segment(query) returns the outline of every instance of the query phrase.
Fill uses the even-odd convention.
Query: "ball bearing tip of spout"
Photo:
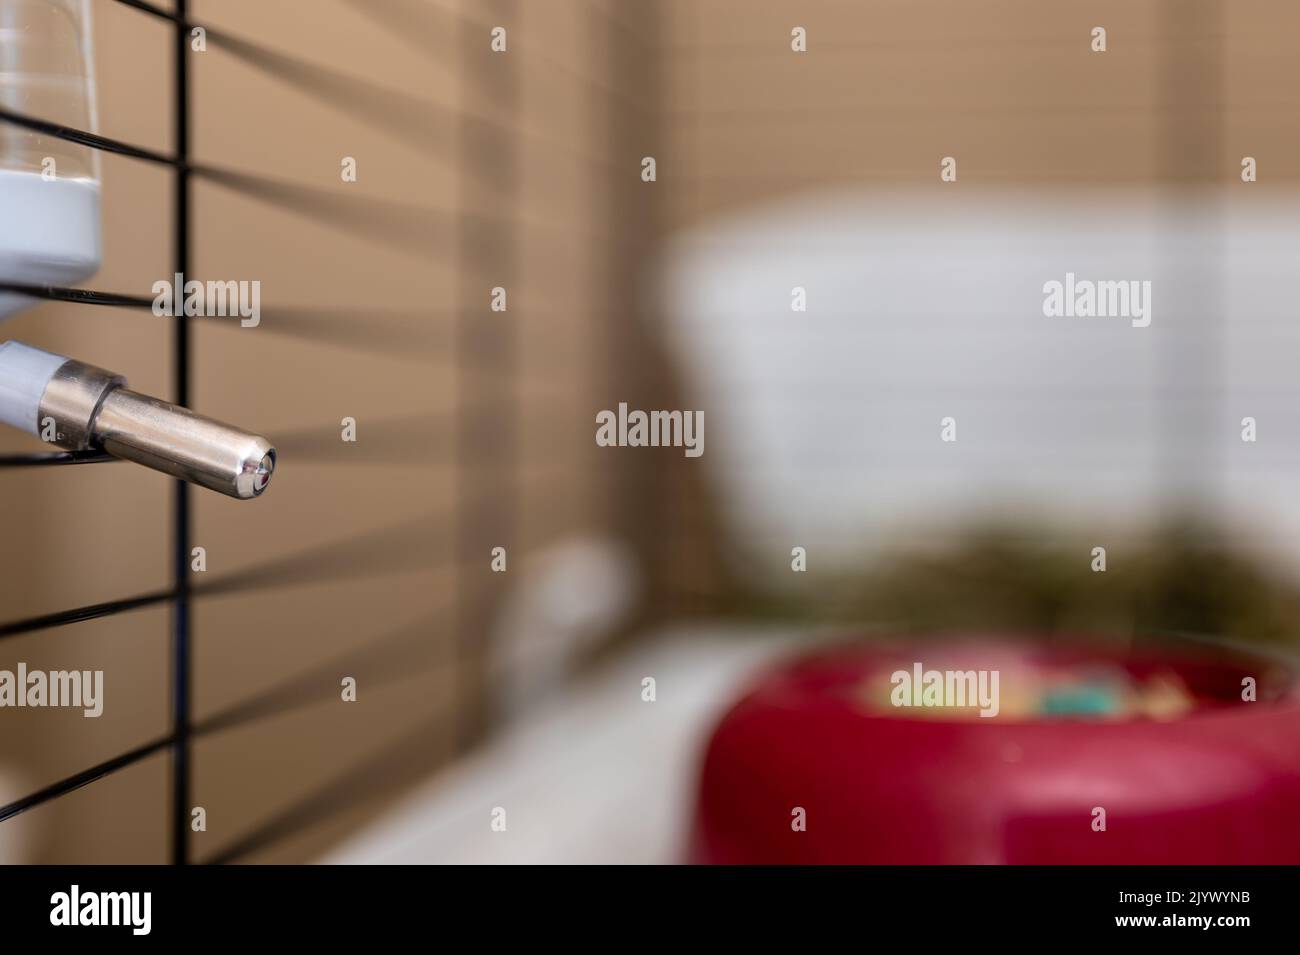
[[[261,495],[268,487],[275,468],[276,451],[265,438],[254,436],[256,440],[253,448],[243,462],[235,482],[235,496],[241,499],[250,499]]]
[[[276,450],[268,444],[268,447],[253,471],[251,486],[251,497],[259,496],[268,486],[274,471],[276,459]]]

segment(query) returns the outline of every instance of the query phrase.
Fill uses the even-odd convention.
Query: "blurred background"
[[[1280,1],[782,0],[191,0],[189,18],[207,28],[207,50],[192,53],[193,277],[261,281],[261,326],[193,320],[193,407],[268,435],[280,451],[274,487],[253,503],[194,493],[194,535],[209,569],[193,578],[193,803],[206,809],[207,830],[188,835],[194,862],[668,862],[683,859],[702,752],[716,719],[773,659],[832,638],[959,631],[1204,635],[1285,655],[1293,645],[1300,511],[1291,492],[1300,438],[1292,368],[1300,350],[1291,286],[1300,249],[1296,5]],[[0,471],[0,624],[167,590],[173,518],[169,480],[128,464]],[[14,709],[0,713],[0,806],[169,733],[170,606],[157,600],[134,610],[0,637],[0,667],[104,669],[105,714]],[[170,858],[170,758],[164,746],[0,825],[2,861],[164,863]],[[118,0],[91,0],[100,134],[167,154],[173,147],[173,24]],[[5,322],[2,335],[116,370],[144,393],[170,394],[173,328],[144,310],[48,302]],[[140,296],[172,272],[172,169],[102,154],[103,266],[87,287]],[[1044,318],[1042,284],[1065,275],[1153,282],[1152,321]],[[702,409],[707,450],[597,447],[594,416],[623,402],[633,409]],[[0,453],[39,451],[37,440],[5,431]],[[490,827],[496,808],[509,812],[508,839]],[[357,679],[357,702],[340,701],[340,679]],[[1241,181],[1245,156],[1258,159],[1258,182]],[[943,157],[956,158],[957,181],[940,181]],[[1107,52],[1092,52],[1093,27],[1106,27]],[[343,157],[356,158],[357,182],[340,179]],[[806,29],[807,53],[791,51],[793,28]],[[357,442],[340,440],[342,419],[356,419]],[[951,416],[959,440],[940,441],[941,419]],[[1096,546],[1107,548],[1107,573],[1090,568]],[[1245,416],[1257,419],[1258,441],[1241,440]]]

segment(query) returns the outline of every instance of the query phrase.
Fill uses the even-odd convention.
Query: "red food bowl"
[[[1300,862],[1300,706],[1294,669],[1248,655],[1186,650],[1134,653],[1076,641],[1067,646],[983,640],[845,646],[815,652],[770,671],[722,718],[707,747],[690,845],[691,860],[704,863],[1039,864],[1278,864]],[[862,702],[864,686],[878,700],[889,700],[888,673],[935,659],[968,670],[1012,668],[1022,681],[1038,667],[1085,670],[1100,663],[1121,669],[1139,681],[1158,671],[1175,673],[1193,700],[1192,710],[1174,718],[1047,716],[1038,713],[950,718]],[[1242,699],[1245,679],[1255,681],[1256,701]],[[1015,675],[1000,692],[1018,692]]]

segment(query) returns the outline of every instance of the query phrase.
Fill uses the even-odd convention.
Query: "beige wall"
[[[809,0],[796,6],[775,0],[670,0],[663,53],[676,180],[664,197],[673,225],[784,193],[842,184],[878,189],[938,182],[939,158],[958,156],[963,188],[1169,182],[1189,179],[1235,181],[1243,154],[1259,157],[1267,184],[1294,183],[1300,176],[1295,123],[1295,56],[1291,38],[1300,23],[1300,10],[1284,0],[1166,0],[1138,4],[1115,0],[1045,3],[1034,0],[864,0]],[[790,29],[797,24],[807,28],[809,53],[796,57],[789,49]],[[1108,52],[1094,55],[1089,46],[1093,26],[1108,30]]]

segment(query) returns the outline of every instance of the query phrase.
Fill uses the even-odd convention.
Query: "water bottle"
[[[100,267],[100,157],[95,150],[21,127],[0,118],[0,284],[70,285],[92,276]],[[0,0],[0,109],[92,132],[97,128],[90,0]],[[0,289],[0,319],[34,303],[32,298]]]

